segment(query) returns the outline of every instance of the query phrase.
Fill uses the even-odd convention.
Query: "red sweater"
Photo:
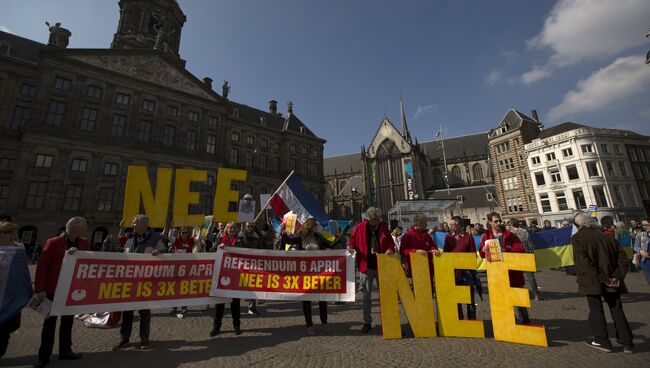
[[[500,245],[503,252],[510,252],[525,253],[525,249],[520,240],[516,235],[507,230],[503,233]],[[525,283],[522,271],[517,271],[509,270],[510,287],[524,287]],[[489,228],[483,236],[481,240],[480,249],[480,257],[485,258],[485,253],[482,251],[486,240],[491,239],[495,239],[491,228]]]
[[[438,248],[426,229],[422,230],[419,230],[414,226],[409,228],[402,238],[400,245],[400,252],[403,257],[403,265],[408,276],[411,276],[411,267],[410,254],[414,253],[418,250],[422,250],[429,252],[432,250],[438,250]],[[432,254],[428,253],[429,267],[432,276],[433,274],[433,265]]]
[[[193,251],[195,240],[194,242],[194,238],[190,237],[184,240],[180,237],[179,237],[174,241],[173,246],[174,252],[183,253],[190,253]]]
[[[55,293],[58,280],[62,265],[63,259],[68,248],[66,241],[65,234],[48,239],[44,244],[41,256],[38,263],[36,271],[34,293],[45,291],[48,295]],[[84,238],[80,237],[76,239],[75,246],[80,250],[85,251],[89,250],[88,240]]]
[[[445,252],[468,252],[475,253],[476,249],[474,240],[473,236],[465,232],[461,234],[457,234],[452,232],[447,234],[444,241],[444,248],[443,248]]]

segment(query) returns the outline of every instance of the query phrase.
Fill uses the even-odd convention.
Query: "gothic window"
[[[478,164],[474,164],[473,167],[472,172],[473,170],[473,176],[475,181],[480,181],[484,180],[483,171],[481,165],[477,163]]]
[[[463,182],[461,169],[459,166],[454,166],[452,169],[452,174],[453,176],[457,182]]]

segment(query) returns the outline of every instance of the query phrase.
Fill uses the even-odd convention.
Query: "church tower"
[[[176,0],[119,0],[120,20],[110,48],[117,49],[156,49],[175,57],[179,58],[179,50],[182,27],[186,21],[186,17],[180,8]]]

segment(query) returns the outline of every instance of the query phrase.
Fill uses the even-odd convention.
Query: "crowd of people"
[[[378,269],[377,254],[399,254],[407,276],[411,276],[410,255],[414,253],[428,255],[431,280],[436,276],[432,258],[441,256],[446,252],[467,252],[490,259],[490,247],[486,244],[488,240],[497,239],[502,252],[534,252],[534,246],[529,239],[528,232],[551,230],[550,222],[540,229],[524,229],[518,220],[510,220],[506,226],[497,212],[487,214],[485,229],[482,225],[466,226],[463,218],[456,216],[437,230],[445,232],[444,244],[436,244],[436,238],[428,227],[428,220],[425,214],[414,214],[411,227],[404,231],[399,225],[391,232],[379,208],[370,207],[364,212],[362,221],[354,227],[346,243],[338,233],[332,241],[327,239],[319,232],[319,224],[312,218],[308,219],[295,234],[288,234],[283,223],[277,235],[267,223],[259,230],[254,222],[246,222],[240,229],[237,223],[219,223],[203,232],[198,229],[185,227],[157,230],[150,228],[147,215],[136,215],[127,230],[122,222],[117,236],[108,235],[102,245],[101,251],[132,253],[148,253],[154,256],[165,253],[215,252],[221,247],[236,247],[273,250],[302,250],[347,249],[355,254],[362,295],[363,314],[361,332],[366,333],[372,329],[372,295]],[[602,351],[611,351],[601,301],[602,297],[608,305],[614,318],[619,343],[623,345],[625,352],[633,352],[632,335],[621,305],[620,294],[626,292],[623,280],[628,269],[627,257],[614,237],[599,227],[594,218],[583,213],[577,213],[574,223],[578,230],[572,239],[579,292],[586,295],[590,309],[589,324],[592,336],[587,344]],[[63,232],[49,239],[44,243],[37,267],[34,288],[35,297],[53,300],[64,256],[80,250],[91,250],[88,241],[84,236],[88,230],[84,217],[73,217],[66,224]],[[634,220],[627,231],[633,241],[635,253],[634,262],[641,267],[650,284],[650,257],[648,253],[650,222],[647,218],[641,222]],[[472,301],[463,308],[458,306],[458,318],[476,319],[475,289],[482,298],[482,285],[475,270],[456,270],[456,284],[470,286]],[[50,316],[43,321],[37,367],[44,367],[49,363],[54,345],[57,316]],[[72,351],[72,328],[74,316],[61,316],[59,330],[59,360],[73,360],[81,358],[81,354]],[[16,226],[6,214],[0,218],[0,246],[22,246],[16,240]],[[128,345],[131,338],[135,311],[124,311],[122,315],[119,340],[112,350],[119,350]],[[150,343],[151,309],[137,310],[139,317],[139,348],[148,350]],[[20,313],[0,325],[0,357],[4,355],[11,333],[20,328]],[[538,290],[534,275],[517,271],[509,271],[510,286]],[[241,334],[240,300],[235,298],[229,304],[236,336]],[[312,302],[305,300],[302,304],[307,335],[315,335],[312,317]],[[219,335],[225,310],[225,304],[217,304],[210,336]],[[320,301],[319,314],[324,333],[329,333],[327,303]],[[527,308],[517,307],[516,320],[527,325],[530,321]],[[256,300],[249,300],[248,314],[259,315]],[[173,310],[182,319],[188,309],[181,306],[181,311]],[[478,249],[473,237],[482,234]]]

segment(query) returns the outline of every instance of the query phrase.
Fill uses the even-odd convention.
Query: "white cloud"
[[[508,61],[510,62],[517,58],[519,55],[519,53],[517,51],[513,50],[506,50],[501,52],[502,56]]]
[[[437,112],[437,106],[432,104],[427,105],[423,106],[419,104],[414,115],[414,117],[417,121],[421,116],[435,112]]]
[[[530,84],[535,82],[539,80],[550,76],[551,74],[550,70],[546,67],[542,67],[535,65],[533,69],[521,75],[521,80],[526,84]]]
[[[528,48],[543,49],[550,48],[553,52],[543,69],[550,73],[553,68],[560,68],[576,64],[585,61],[616,55],[629,48],[645,44],[645,37],[648,19],[650,12],[650,0],[559,0],[555,5],[545,20],[544,25],[539,34],[527,41]],[[535,72],[535,68],[526,74]]]
[[[595,72],[588,79],[579,81],[575,89],[568,92],[561,103],[550,110],[546,120],[556,120],[570,116],[574,114],[589,111],[597,111],[605,108],[609,105],[617,103],[646,90],[650,82],[650,68],[646,67],[643,55],[633,55],[635,56],[620,57],[609,65]]]
[[[10,29],[3,25],[0,25],[0,31],[2,31],[8,33],[13,33]]]
[[[501,80],[501,71],[497,70],[492,70],[486,75],[485,79],[486,83],[492,86],[496,84],[497,82]]]

